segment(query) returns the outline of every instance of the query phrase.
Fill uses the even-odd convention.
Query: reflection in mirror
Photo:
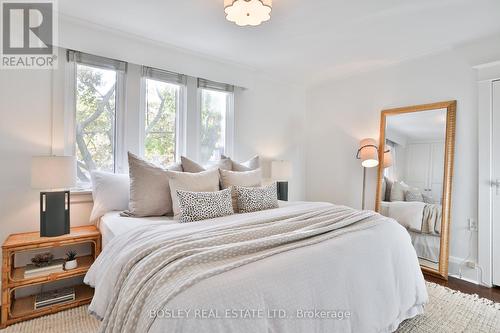
[[[385,149],[381,151],[383,162],[379,170],[379,189],[377,205],[378,210],[381,214],[394,219],[407,229],[421,265],[442,276],[447,275],[448,260],[447,256],[448,248],[448,219],[443,220],[443,199],[450,196],[445,190],[450,189],[451,185],[444,182],[451,182],[451,161],[446,161],[447,149],[454,150],[451,146],[447,148],[447,130],[454,129],[454,125],[447,128],[448,114],[449,110],[445,104],[437,103],[438,108],[414,110],[406,110],[398,109],[398,112],[385,111],[382,116],[382,123],[381,142],[385,143]],[[449,212],[449,200],[446,201],[446,212]],[[450,177],[444,177],[447,169]],[[445,222],[447,227],[442,228]],[[445,251],[441,250],[445,245]]]

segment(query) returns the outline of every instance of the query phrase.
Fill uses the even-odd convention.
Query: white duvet
[[[200,281],[173,298],[162,313],[155,313],[156,318],[150,327],[149,332],[393,332],[402,321],[421,313],[427,300],[427,293],[416,255],[406,230],[392,219],[386,219],[381,223],[366,229],[343,233],[337,237],[320,243],[284,252],[228,271]],[[110,304],[117,276],[122,268],[134,254],[136,244],[141,244],[140,228],[113,238],[85,277],[85,282],[97,288],[89,311],[102,318]],[[315,211],[332,205],[323,203],[299,203],[269,211],[238,215],[188,224],[172,224],[156,226],[154,233],[168,233],[175,237],[195,231],[200,233],[217,225],[237,225],[266,216],[287,216],[293,213]],[[130,313],[129,316],[145,316],[149,313]]]

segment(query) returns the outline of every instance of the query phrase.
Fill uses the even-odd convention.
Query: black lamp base
[[[61,191],[57,192],[40,192],[40,237],[52,237],[64,235],[70,233],[70,191]]]
[[[277,182],[277,192],[278,200],[284,201],[288,201],[288,182]]]

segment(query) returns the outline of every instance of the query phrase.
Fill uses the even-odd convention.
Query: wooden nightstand
[[[12,234],[7,238],[2,247],[3,258],[2,275],[2,293],[1,326],[5,327],[14,323],[57,312],[66,309],[89,303],[93,296],[94,290],[88,286],[83,284],[74,286],[76,297],[74,301],[63,303],[36,310],[34,308],[34,296],[15,298],[13,294],[17,289],[32,286],[37,286],[61,280],[85,275],[89,268],[101,251],[101,236],[99,230],[94,226],[71,227],[70,234],[56,237],[40,237],[39,232]],[[47,249],[86,243],[91,244],[92,250],[90,255],[77,257],[78,267],[72,270],[48,274],[48,275],[29,278],[24,278],[24,267],[14,267],[14,255],[27,251]]]

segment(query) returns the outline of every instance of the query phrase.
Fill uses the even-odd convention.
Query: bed
[[[441,212],[442,208],[440,204],[428,204],[421,202],[412,202],[398,201],[392,202],[382,201],[380,205],[380,213],[383,215],[393,219],[406,228],[410,236],[418,257],[421,261],[432,267],[437,267],[439,260],[440,253],[441,229],[441,223],[442,217]]]
[[[178,222],[171,217],[163,216],[138,218],[122,216],[120,211],[112,211],[105,214],[99,221],[98,227],[101,233],[102,241],[102,246],[105,247],[115,237],[145,225],[161,225],[178,224]]]
[[[104,249],[85,277],[85,283],[95,287],[95,295],[88,310],[102,320],[101,330],[107,332],[378,332],[394,332],[402,321],[423,313],[423,306],[428,300],[425,284],[409,234],[395,221],[375,213],[359,211],[326,203],[295,202],[281,205],[277,209],[229,216],[210,220],[182,224],[166,217],[141,219],[121,217],[117,212],[105,214],[99,225],[103,235]],[[238,232],[252,237],[239,242],[219,241],[233,236]],[[285,233],[278,231],[296,224],[302,226]],[[275,232],[270,236],[258,234],[265,230]],[[245,249],[244,254],[237,256],[232,253]],[[191,262],[183,266],[182,262],[193,258]],[[284,236],[291,237],[276,245]],[[204,246],[193,247],[193,242]],[[221,253],[229,254],[219,259]],[[172,252],[179,245],[179,251]]]

